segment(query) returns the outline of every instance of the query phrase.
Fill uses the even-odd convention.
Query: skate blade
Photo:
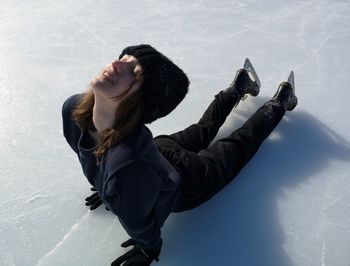
[[[295,90],[295,86],[294,75],[294,71],[291,71],[290,76],[289,74],[288,81],[286,82],[290,83],[293,89],[294,92]]]
[[[246,58],[244,65],[244,69],[248,71],[249,76],[252,80],[256,82],[259,88],[261,87],[261,84],[257,74],[252,64],[249,59],[250,58]]]

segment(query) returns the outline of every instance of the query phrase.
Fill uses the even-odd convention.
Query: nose
[[[121,74],[122,70],[122,65],[125,63],[119,60],[115,60],[112,62],[112,66],[114,70],[115,71],[120,74]]]

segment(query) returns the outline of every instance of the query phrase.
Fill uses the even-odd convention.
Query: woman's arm
[[[161,245],[161,233],[159,223],[156,216],[154,215],[153,208],[158,197],[161,186],[162,179],[157,175],[157,172],[145,163],[139,160],[137,160],[115,171],[109,176],[104,185],[103,192],[103,197],[107,206],[113,213],[117,215],[122,225],[128,234],[141,246],[150,249],[160,249]]]
[[[78,143],[81,132],[81,131],[72,118],[72,111],[82,94],[77,94],[70,96],[64,103],[62,107],[63,131],[63,134],[71,148],[75,151],[74,152],[78,154]]]

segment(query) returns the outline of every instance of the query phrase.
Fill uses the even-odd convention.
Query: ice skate
[[[284,107],[286,111],[292,111],[296,106],[298,102],[298,100],[295,94],[294,76],[294,72],[292,70],[291,72],[287,82],[282,82],[279,86],[277,91],[271,100],[279,103]]]
[[[251,63],[248,58],[245,61],[244,67],[243,69],[239,69],[236,73],[236,75],[233,81],[230,85],[224,92],[227,93],[231,93],[236,96],[237,92],[239,97],[239,98],[243,98],[248,94],[253,96],[257,96],[259,94],[260,88],[260,82],[258,77]]]

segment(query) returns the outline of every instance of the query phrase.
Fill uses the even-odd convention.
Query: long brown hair
[[[112,146],[118,144],[129,132],[142,123],[144,105],[143,104],[143,95],[142,90],[138,89],[133,92],[128,94],[132,86],[120,95],[114,98],[115,100],[122,99],[115,112],[115,121],[112,127],[106,129],[99,133],[100,142],[94,153],[97,159],[97,164],[101,163],[101,159]],[[81,130],[95,130],[92,119],[94,103],[94,94],[92,89],[89,89],[80,100],[74,109],[72,114],[75,122]]]

